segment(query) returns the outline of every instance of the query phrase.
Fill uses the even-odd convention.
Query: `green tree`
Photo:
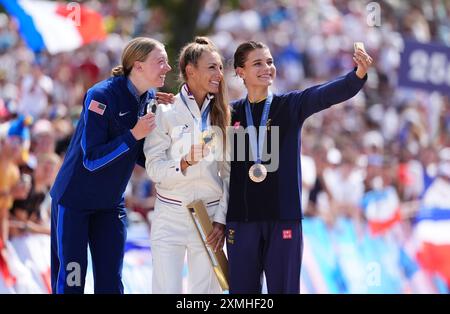
[[[193,40],[195,36],[207,35],[211,30],[214,22],[220,13],[223,6],[227,4],[233,6],[238,5],[238,1],[219,0],[219,4],[211,19],[206,27],[200,28],[197,26],[199,17],[204,7],[206,0],[158,0],[156,1],[148,1],[149,8],[160,7],[165,11],[167,18],[166,22],[164,26],[166,48],[171,64],[175,64],[180,50],[185,44]],[[178,75],[178,69],[174,68],[167,76],[165,90],[175,93],[177,92],[178,83],[177,79]]]

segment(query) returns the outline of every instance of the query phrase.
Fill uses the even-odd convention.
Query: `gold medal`
[[[267,170],[265,166],[261,164],[257,163],[253,165],[252,165],[249,170],[249,176],[252,181],[256,183],[259,183],[265,180],[267,176]]]
[[[207,144],[211,142],[214,138],[214,133],[210,130],[206,130],[202,132],[201,139],[204,144]]]

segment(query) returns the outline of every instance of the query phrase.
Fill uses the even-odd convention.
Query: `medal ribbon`
[[[267,129],[266,128],[260,129],[259,136],[258,138],[256,131],[256,128],[248,128],[249,134],[250,147],[252,151],[253,157],[255,152],[257,153],[257,159],[256,163],[259,164],[261,163],[261,159],[264,141]],[[265,102],[261,119],[259,127],[266,126],[267,121],[273,97],[273,95],[270,91]],[[247,96],[245,105],[245,109],[247,122],[247,126],[254,126],[254,123],[250,108],[250,104]]]
[[[201,131],[204,132],[207,128],[207,122],[208,116],[211,110],[210,101],[207,105],[207,106],[201,114],[201,119],[202,119],[200,127],[201,127]],[[184,96],[182,92],[180,90],[180,96],[183,102],[191,114],[196,124],[200,124],[198,120],[194,115],[190,109]]]

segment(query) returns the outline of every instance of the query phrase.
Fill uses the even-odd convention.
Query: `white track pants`
[[[153,259],[152,292],[157,293],[182,294],[183,269],[186,251],[187,252],[188,274],[188,293],[199,294],[216,293],[214,294],[222,293],[221,289],[205,249],[187,208],[175,205],[170,205],[157,200],[155,206],[155,212],[152,220],[151,237],[151,247]]]

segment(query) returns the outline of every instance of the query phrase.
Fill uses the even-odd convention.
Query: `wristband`
[[[183,159],[186,163],[188,166],[192,166],[192,164],[188,162],[185,156],[184,155]]]

